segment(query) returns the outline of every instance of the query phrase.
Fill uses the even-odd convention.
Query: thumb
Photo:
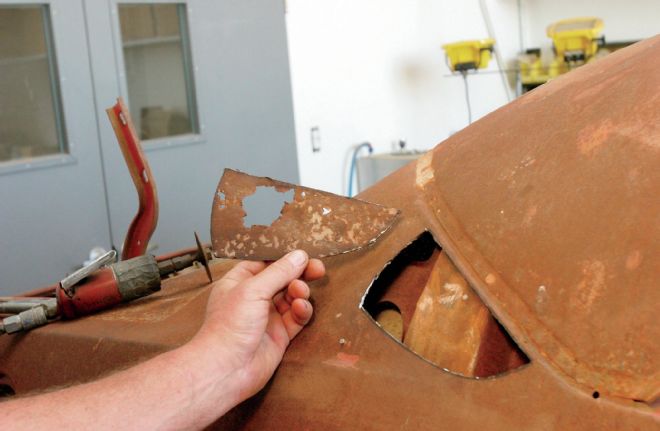
[[[237,264],[220,279],[213,284],[222,287],[222,290],[228,290],[233,288],[239,284],[244,282],[250,279],[260,272],[265,268],[264,262],[254,261],[242,261]]]
[[[307,265],[309,259],[307,253],[302,250],[295,250],[284,256],[250,279],[246,281],[246,288],[250,291],[257,295],[259,299],[268,300],[272,299],[274,295],[288,285],[291,281],[300,277],[303,273]]]

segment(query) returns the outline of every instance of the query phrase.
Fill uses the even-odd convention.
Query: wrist
[[[195,338],[189,342],[171,352],[173,358],[183,375],[183,384],[188,385],[190,401],[189,405],[194,411],[195,417],[199,418],[200,426],[206,426],[242,401],[240,375],[239,370],[235,370],[213,352]]]

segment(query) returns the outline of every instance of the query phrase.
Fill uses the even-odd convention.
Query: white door
[[[44,1],[0,0],[0,295],[38,287],[57,281],[84,261],[93,246],[111,246],[95,111],[82,0],[48,0]]]

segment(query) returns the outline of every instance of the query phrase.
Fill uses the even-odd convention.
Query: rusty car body
[[[273,379],[258,395],[240,405],[213,425],[219,429],[291,429],[622,430],[660,429],[660,288],[660,37],[654,37],[571,72],[527,94],[462,130],[419,159],[360,194],[358,199],[401,210],[393,226],[369,247],[325,258],[327,277],[311,286],[315,312],[313,321],[292,343]],[[185,343],[200,326],[209,289],[204,271],[191,269],[163,282],[162,291],[131,304],[76,321],[56,323],[25,334],[0,338],[0,379],[18,394],[92,379]],[[210,267],[216,279],[235,263],[231,260],[214,259]],[[378,316],[384,309],[394,313],[395,329]]]

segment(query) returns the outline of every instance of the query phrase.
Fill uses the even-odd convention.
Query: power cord
[[[468,86],[467,75],[468,75],[467,70],[462,70],[461,74],[463,78],[465,90],[465,97],[467,106],[468,114],[468,121],[470,125],[472,121],[471,105],[469,95],[469,90]]]

